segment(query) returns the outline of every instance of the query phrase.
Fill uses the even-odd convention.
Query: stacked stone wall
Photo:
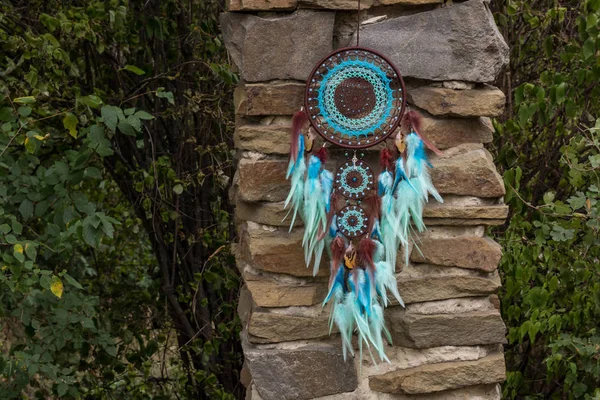
[[[320,306],[327,290],[328,264],[324,260],[316,278],[303,262],[301,221],[290,232],[282,205],[290,185],[285,179],[291,117],[303,105],[304,81],[317,61],[334,49],[356,43],[356,0],[231,0],[221,20],[225,41],[242,80],[235,94],[236,127],[235,142],[239,161],[231,195],[235,202],[238,227],[237,264],[244,280],[239,311],[245,329],[242,335],[245,360],[243,380],[251,400],[318,399],[500,399],[499,383],[506,379],[502,345],[505,340],[505,329],[498,308],[500,246],[485,235],[487,227],[503,224],[508,208],[503,204],[504,186],[486,146],[492,141],[493,128],[490,119],[503,113],[505,95],[490,84],[507,62],[508,49],[495,25],[486,1],[444,2],[440,0],[362,0],[360,44],[384,53],[397,65],[405,78],[409,105],[424,114],[423,131],[445,154],[431,157],[433,181],[446,201],[442,204],[430,202],[423,213],[428,229],[420,238],[418,250],[412,249],[409,265],[397,265],[398,284],[407,308],[394,305],[386,310],[386,321],[394,342],[386,351],[391,363],[373,364],[368,353],[343,361],[339,334],[329,332],[328,309]],[[366,151],[366,158],[376,172],[378,147]],[[343,151],[333,151],[328,166],[331,170],[344,158]]]

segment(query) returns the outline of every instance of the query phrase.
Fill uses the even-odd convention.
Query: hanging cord
[[[357,39],[356,44],[357,48],[359,46],[360,28],[360,8],[361,2],[362,1],[358,0],[357,20]]]

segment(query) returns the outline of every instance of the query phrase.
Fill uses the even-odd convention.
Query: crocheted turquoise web
[[[355,206],[347,206],[339,212],[337,223],[341,233],[350,238],[351,238],[363,235],[367,229],[368,219],[365,212],[361,207]]]
[[[374,64],[369,60],[353,60],[347,59],[325,73],[318,91],[318,104],[321,114],[330,127],[334,129],[342,135],[352,137],[368,136],[376,129],[385,124],[392,112],[394,97],[394,91],[390,86],[391,80],[379,66]],[[336,91],[341,84],[352,78],[364,80],[370,84],[374,95],[375,103],[371,110],[366,116],[359,118],[349,118],[344,111],[339,109],[336,103]]]

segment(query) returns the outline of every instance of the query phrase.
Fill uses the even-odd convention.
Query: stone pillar
[[[243,381],[252,400],[317,399],[500,399],[499,383],[506,379],[502,345],[505,340],[505,327],[499,313],[496,294],[501,282],[496,269],[501,256],[501,247],[485,235],[486,227],[504,223],[508,208],[503,204],[504,186],[484,145],[491,142],[493,129],[489,118],[501,115],[506,99],[501,91],[489,85],[507,62],[508,49],[496,27],[485,0],[476,0],[443,4],[441,0],[362,0],[361,20],[370,22],[361,27],[360,44],[384,53],[398,66],[406,80],[410,107],[424,114],[424,132],[445,154],[440,157],[431,156],[433,181],[445,200],[444,204],[428,203],[424,215],[428,230],[421,236],[420,251],[412,251],[410,265],[398,266],[398,284],[407,307],[393,306],[385,310],[387,325],[393,335],[393,345],[386,349],[391,362],[373,365],[368,354],[343,362],[339,335],[329,333],[328,310],[321,307],[327,284],[328,266],[324,260],[315,279],[303,263],[301,223],[288,232],[283,203],[290,186],[285,179],[291,115],[302,106],[304,82],[316,62],[335,48],[355,43],[356,0],[232,0],[220,20],[231,57],[240,72],[241,82],[235,94],[236,120],[235,142],[240,159],[233,189],[239,233],[237,263],[245,283],[238,308],[245,328],[242,336],[245,360]],[[344,156],[334,153],[331,167]]]

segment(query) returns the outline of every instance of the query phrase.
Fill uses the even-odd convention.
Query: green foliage
[[[511,45],[511,66],[501,82],[512,95],[507,118],[497,125],[496,146],[507,189],[505,200],[511,207],[510,224],[497,234],[504,247],[501,269],[504,286],[501,294],[502,314],[509,328],[507,353],[508,377],[504,390],[504,398],[535,399],[600,399],[600,264],[598,260],[600,256],[600,119],[599,87],[600,59],[597,54],[600,29],[600,2],[596,0],[557,2],[551,1],[512,1],[496,2],[498,23]]]
[[[0,6],[0,246],[0,336],[2,340],[0,398],[118,398],[137,399],[182,397],[227,399],[239,394],[239,323],[235,315],[238,280],[228,246],[232,230],[226,192],[231,165],[228,93],[237,79],[225,62],[225,50],[218,36],[216,17],[222,6],[219,2],[197,0],[183,6],[177,1],[20,1],[16,0]]]

